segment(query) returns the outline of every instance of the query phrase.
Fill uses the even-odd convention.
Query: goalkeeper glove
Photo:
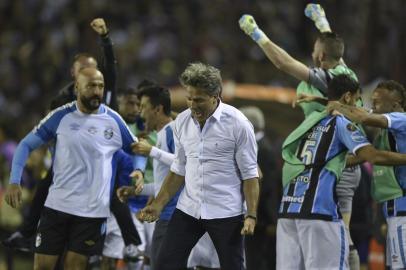
[[[315,25],[321,33],[328,32],[332,32],[329,23],[327,19],[323,8],[318,4],[313,4],[309,3],[306,7],[304,12],[306,17],[307,17],[313,21],[314,21]]]
[[[256,42],[261,45],[262,44],[269,40],[268,38],[263,32],[257,25],[252,15],[243,15],[239,20],[239,24],[240,28]]]

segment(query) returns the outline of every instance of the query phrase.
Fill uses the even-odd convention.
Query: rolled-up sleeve
[[[186,172],[185,169],[186,163],[186,159],[185,152],[183,146],[180,141],[179,126],[177,125],[177,121],[176,121],[174,126],[173,131],[175,146],[175,153],[174,160],[171,166],[171,171],[179,175],[184,176],[185,176]]]
[[[247,120],[243,120],[238,122],[235,130],[237,138],[236,143],[236,160],[242,179],[245,180],[253,178],[258,177],[257,158],[257,145],[255,137],[254,130],[251,123]]]

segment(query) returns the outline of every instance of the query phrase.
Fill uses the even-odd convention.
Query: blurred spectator
[[[258,146],[258,162],[263,174],[263,178],[261,182],[258,209],[258,220],[254,235],[245,238],[246,250],[247,270],[262,270],[275,269],[276,263],[276,229],[277,217],[280,195],[280,191],[282,187],[281,180],[281,171],[276,165],[271,144],[264,132],[265,128],[265,122],[264,115],[258,107],[250,106],[245,107],[241,107],[240,110],[250,121],[253,125]]]

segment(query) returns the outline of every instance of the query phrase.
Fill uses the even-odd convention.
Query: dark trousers
[[[157,257],[157,261],[154,269],[165,270],[178,270],[187,269],[187,263],[188,257],[192,249],[206,231],[212,240],[218,254],[222,270],[244,270],[243,257],[243,238],[240,232],[243,225],[243,215],[233,217],[207,220],[201,219],[197,219],[177,209],[173,214]]]
[[[37,189],[34,195],[34,197],[29,209],[28,215],[23,224],[19,230],[25,237],[30,237],[35,234],[37,227],[48,193],[50,187],[52,183],[52,169],[50,169],[47,176],[43,179],[38,182]],[[139,235],[134,224],[129,208],[126,204],[121,203],[118,199],[114,190],[111,200],[110,208],[116,219],[121,231],[125,245],[133,244],[137,245],[141,244],[141,240]]]

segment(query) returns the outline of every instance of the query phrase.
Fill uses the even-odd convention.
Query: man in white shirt
[[[143,155],[149,156],[153,158],[153,169],[154,183],[150,184],[145,184],[141,195],[157,196],[174,160],[175,146],[173,131],[173,127],[174,123],[171,117],[171,102],[169,90],[157,85],[142,88],[138,95],[141,110],[140,114],[148,131],[157,131],[157,141],[156,146],[152,146],[147,140],[143,139],[136,143],[133,148],[134,152]],[[177,201],[182,189],[180,189],[165,206],[160,214],[159,220],[156,222],[152,240],[151,253],[151,270],[156,270],[157,255],[160,253],[162,243],[167,233],[167,228],[174,210],[175,212]],[[206,233],[199,241],[193,249],[188,260],[188,268],[201,267],[205,269],[216,269],[220,268],[218,256],[210,237]],[[125,199],[124,194],[136,196],[135,187],[121,187],[118,192],[122,199]]]
[[[221,270],[234,270],[243,269],[243,234],[253,234],[256,222],[256,213],[259,192],[257,162],[257,147],[253,127],[246,117],[235,108],[221,102],[220,97],[222,86],[220,71],[214,67],[200,63],[194,63],[189,65],[180,77],[181,84],[186,88],[189,108],[177,116],[173,126],[175,146],[175,159],[171,166],[171,171],[166,177],[159,193],[153,202],[142,210],[140,217],[147,221],[154,221],[158,219],[163,208],[184,184],[184,188],[179,197],[176,209],[173,214],[170,222],[157,259],[156,269],[165,270],[176,270],[186,268],[187,259],[193,247],[206,231],[209,234],[219,255]],[[247,213],[244,219],[244,198],[247,203]]]
[[[122,119],[116,112],[101,104],[104,90],[104,78],[101,72],[94,68],[85,68],[80,71],[75,83],[75,89],[77,96],[77,100],[60,107],[48,114],[20,143],[13,158],[9,189],[7,190],[6,199],[7,203],[14,207],[18,206],[21,202],[21,191],[20,184],[22,171],[29,154],[34,149],[54,139],[55,145],[53,168],[53,181],[48,194],[37,231],[35,246],[34,269],[53,269],[59,256],[66,250],[65,265],[66,269],[85,269],[88,256],[94,254],[105,232],[105,220],[110,214],[110,198],[115,168],[113,155],[120,149],[132,154],[131,146],[137,139],[131,133]],[[146,158],[141,157],[142,164],[135,164],[135,168],[145,169]],[[142,177],[142,173],[138,172],[138,177]]]

